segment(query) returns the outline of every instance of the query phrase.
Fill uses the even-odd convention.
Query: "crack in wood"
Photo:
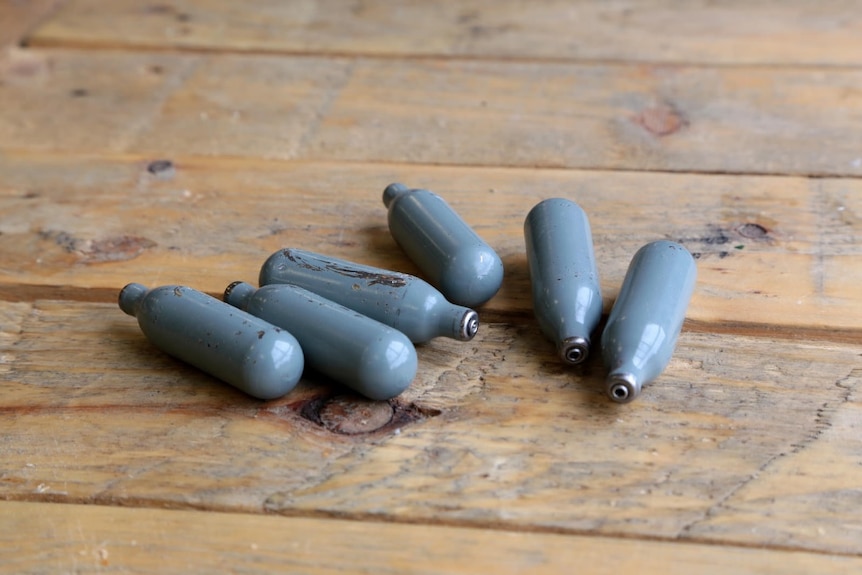
[[[342,93],[353,77],[357,64],[357,60],[350,60],[344,67],[341,77],[337,79],[333,85],[326,90],[322,97],[318,108],[312,112],[312,119],[307,123],[307,127],[300,136],[292,152],[289,157],[293,158],[301,156],[318,135],[320,127],[329,114],[332,107],[335,102]]]
[[[853,394],[862,379],[862,368],[851,370],[848,375],[834,382],[834,386],[845,391],[833,402],[824,402],[814,413],[813,429],[805,435],[801,441],[790,444],[789,449],[781,451],[771,456],[758,467],[756,471],[748,475],[727,491],[717,502],[712,505],[699,517],[687,523],[678,530],[675,538],[691,537],[694,530],[700,525],[717,516],[726,506],[727,502],[757,479],[777,461],[782,458],[798,454],[807,449],[821,438],[824,432],[830,428],[835,414],[842,406],[852,401]]]
[[[814,203],[812,207],[817,223],[817,234],[815,242],[815,253],[812,259],[812,272],[816,295],[823,296],[825,292],[825,261],[824,250],[826,246],[823,230],[829,227],[826,216],[824,207],[826,196],[822,180],[815,180],[810,183],[814,189],[813,197]]]
[[[154,126],[156,120],[161,114],[165,106],[172,97],[183,89],[199,67],[202,61],[201,57],[175,58],[178,69],[167,77],[161,87],[154,92],[153,101],[149,109],[132,119],[126,127],[117,134],[114,141],[110,142],[110,147],[117,150],[126,151],[144,134]]]

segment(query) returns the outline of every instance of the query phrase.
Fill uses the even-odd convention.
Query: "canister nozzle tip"
[[[607,394],[610,399],[618,403],[627,403],[633,400],[639,395],[641,386],[631,374],[613,374],[608,377],[607,384]]]
[[[560,357],[566,364],[575,365],[581,363],[588,357],[590,344],[586,338],[580,337],[571,337],[561,341],[559,351]]]
[[[227,303],[243,310],[247,307],[249,299],[256,290],[252,285],[242,281],[234,281],[225,290],[223,296],[223,301]]]
[[[388,208],[390,203],[397,197],[402,194],[411,190],[403,184],[397,182],[388,185],[384,190],[383,195],[383,201],[384,205]]]
[[[469,341],[478,333],[479,321],[477,312],[471,310],[463,315],[461,323],[460,339],[463,341]]]
[[[129,283],[119,292],[118,301],[119,306],[124,313],[132,316],[136,316],[140,305],[147,292],[147,288],[141,284],[137,283]]]

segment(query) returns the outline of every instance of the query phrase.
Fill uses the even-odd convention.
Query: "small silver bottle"
[[[385,400],[397,396],[410,385],[417,371],[417,355],[413,345],[404,334],[395,329],[297,286],[284,284],[267,285],[257,289],[247,283],[234,282],[225,290],[224,299],[228,303],[294,333],[303,350],[307,365],[373,400]]]
[[[647,244],[638,250],[631,262],[603,333],[601,342],[604,361],[610,372],[606,380],[606,391],[611,400],[621,403],[629,402],[638,396],[643,386],[660,375],[670,361],[681,329],[696,280],[696,263],[690,253],[680,244],[663,240]]]
[[[602,301],[589,223],[586,214],[577,204],[563,198],[552,198],[540,202],[527,215],[524,226],[527,260],[529,265],[534,313],[545,336],[556,344],[559,358],[567,364],[578,364],[585,360],[590,350],[590,335],[601,319]]]
[[[426,282],[414,276],[355,263],[302,250],[287,248],[272,254],[262,266],[259,279],[260,286],[272,284],[291,284],[299,286],[401,331],[414,343],[421,343],[440,336],[467,342],[474,337],[478,329],[478,315],[474,310],[451,303],[437,290]]]
[[[123,312],[137,318],[140,328],[150,342],[163,351],[194,366],[256,398],[271,399],[284,395],[293,389],[301,377],[304,366],[304,358],[299,343],[289,332],[208,295],[188,287],[171,285],[150,289],[138,283],[130,283],[121,290],[118,303]]]
[[[383,201],[388,210],[388,223],[391,234],[399,245],[428,278],[430,283],[439,289],[448,300],[463,306],[476,307],[488,301],[500,288],[503,277],[503,264],[496,252],[439,196],[427,190],[406,188],[403,184],[393,183],[384,190]]]

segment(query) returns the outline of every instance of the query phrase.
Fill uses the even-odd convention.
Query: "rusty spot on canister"
[[[661,137],[673,134],[688,124],[687,120],[681,112],[672,104],[665,102],[644,108],[634,119],[634,121],[655,136]]]
[[[382,285],[395,288],[405,287],[408,283],[408,280],[404,274],[371,272],[339,265],[333,262],[328,262],[325,268],[348,277],[367,280],[367,286]]]

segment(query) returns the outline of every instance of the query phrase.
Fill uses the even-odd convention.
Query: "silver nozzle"
[[[571,365],[575,365],[583,362],[588,357],[590,344],[586,338],[580,337],[569,337],[560,342],[559,351],[560,358],[563,362]]]
[[[478,313],[470,309],[462,318],[460,328],[460,341],[469,341],[476,335],[479,325]]]
[[[618,403],[627,403],[633,400],[639,395],[641,386],[632,374],[611,374],[607,380],[607,394],[610,399]]]

